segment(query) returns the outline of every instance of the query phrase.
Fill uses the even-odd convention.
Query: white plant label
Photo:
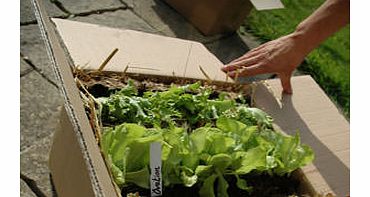
[[[162,181],[161,164],[162,166],[161,159],[161,143],[159,142],[154,142],[150,144],[150,165],[151,171],[150,182],[151,192],[151,196],[161,196],[162,194]]]

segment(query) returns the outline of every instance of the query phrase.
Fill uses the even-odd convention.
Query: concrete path
[[[21,161],[21,178],[20,182],[21,196],[56,196],[49,177],[48,160],[48,154],[54,130],[58,122],[58,117],[63,101],[59,93],[54,75],[33,12],[30,0],[21,0],[21,24],[20,69],[21,87],[20,91],[21,129],[21,145],[20,149]],[[251,48],[260,45],[253,37],[247,34],[242,35],[238,33],[205,37],[173,9],[161,0],[106,0],[102,1],[88,0],[43,0],[50,16],[120,28],[125,28],[174,37],[193,40],[201,42],[223,62],[226,63],[243,54]]]

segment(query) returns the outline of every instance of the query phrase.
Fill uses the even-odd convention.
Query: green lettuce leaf
[[[199,192],[199,195],[203,197],[215,197],[214,188],[214,183],[216,179],[218,176],[215,174],[212,175],[205,179]]]
[[[145,167],[139,171],[131,172],[126,173],[126,181],[130,183],[133,183],[143,188],[149,189],[150,187],[150,181],[149,183],[150,177],[150,173],[147,167]]]
[[[280,174],[290,173],[295,170],[302,166],[306,165],[314,159],[314,155],[312,149],[305,145],[301,145],[300,141],[299,132],[294,137],[290,136],[285,136],[278,134],[275,151],[275,157],[278,157],[280,160],[278,167],[275,169],[275,173]]]
[[[252,189],[253,188],[248,186],[246,181],[243,179],[242,179],[237,175],[235,175],[235,176],[237,180],[236,184],[238,188],[249,192],[252,190]]]
[[[238,103],[234,100],[227,99],[226,95],[221,93],[217,99],[210,99],[211,90],[201,87],[199,83],[182,86],[171,86],[167,91],[159,92],[144,92],[144,97],[138,96],[138,91],[133,82],[129,82],[127,86],[109,97],[97,99],[102,107],[102,118],[104,127],[102,138],[100,142],[101,150],[117,185],[123,188],[131,183],[148,190],[150,174],[149,147],[152,142],[160,142],[162,146],[162,178],[164,187],[180,184],[186,187],[191,187],[197,184],[201,187],[198,195],[205,196],[228,196],[227,190],[229,186],[224,176],[232,175],[236,177],[236,184],[238,188],[248,191],[252,189],[245,180],[240,177],[253,171],[271,173],[279,175],[287,174],[311,162],[315,158],[311,147],[301,144],[298,132],[295,136],[288,136],[274,130],[272,126],[272,118],[260,109],[250,108],[245,104]]]
[[[227,188],[228,190],[229,185],[221,173],[218,173],[218,184],[217,193],[217,197],[228,197]]]
[[[255,169],[262,170],[265,168],[266,164],[266,150],[260,147],[256,147],[240,154],[240,166],[241,167],[237,168],[235,172],[238,174],[246,174]]]

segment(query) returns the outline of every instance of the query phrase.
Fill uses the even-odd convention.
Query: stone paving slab
[[[34,71],[21,78],[20,83],[20,114],[21,146],[20,150],[22,151],[26,149],[34,144],[34,142],[38,141],[48,136],[53,133],[58,121],[59,115],[58,108],[63,105],[63,101],[57,88],[47,81],[40,75]]]
[[[29,72],[30,72],[31,69],[32,71],[32,67],[28,64],[21,58],[20,59],[20,75],[23,75]]]
[[[53,192],[49,174],[50,172],[48,166],[49,152],[52,140],[52,134],[48,134],[50,135],[40,140],[34,141],[34,145],[30,147],[25,151],[21,152],[20,159],[21,160],[20,165],[20,169],[23,174],[32,179],[37,183],[37,187],[47,196],[53,196]]]
[[[20,0],[20,22],[23,23],[31,22],[36,20],[34,13],[32,3],[31,5],[31,0]],[[66,16],[67,14],[62,11],[54,4],[49,0],[42,0],[46,8],[49,15],[50,16]]]
[[[20,181],[20,197],[37,197],[24,181],[21,178]]]
[[[48,55],[46,51],[46,47],[43,40],[42,40],[40,31],[38,25],[28,25],[26,26],[21,26],[20,31],[20,52],[30,60],[35,66],[37,68],[51,80],[55,82],[56,82],[53,70],[51,66],[51,63],[48,57]]]
[[[133,8],[134,6],[134,1],[137,1],[135,0],[121,0],[122,3],[126,4],[129,8]]]
[[[161,0],[134,0],[133,3],[133,11],[138,15],[150,25],[167,36],[174,37],[202,42],[209,42],[217,39],[221,37],[222,35],[211,36],[209,37],[204,36],[190,23],[181,15],[164,2]],[[126,2],[126,0],[123,1]]]
[[[71,18],[71,20],[74,20],[84,22],[92,23],[115,28],[119,28],[137,30],[146,32],[151,33],[156,33],[157,31],[140,18],[133,13],[132,11],[128,10],[116,10],[118,11],[111,12],[107,12],[100,14],[93,14],[88,16]]]
[[[261,43],[258,39],[251,34],[247,32],[245,32],[239,33],[238,31],[238,34],[239,36],[246,45],[248,46],[249,50],[254,48],[258,47]]]
[[[241,56],[246,53],[249,49],[249,48],[244,42],[239,35],[235,33],[228,37],[214,41],[210,43],[205,44],[206,47],[221,61],[225,64]]]
[[[77,0],[79,1],[73,0],[59,0],[59,2],[61,2],[65,9],[74,14],[96,10],[103,9],[111,8],[115,8],[125,6],[118,0]]]

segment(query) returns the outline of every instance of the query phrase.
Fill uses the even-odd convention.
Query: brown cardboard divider
[[[181,14],[195,26],[201,32],[205,35],[212,35],[224,33],[228,33],[236,31],[243,23],[253,7],[254,7],[258,10],[264,10],[282,8],[284,7],[280,0],[209,0],[163,0],[171,6]]]
[[[211,78],[220,83],[226,83],[226,75],[218,69],[222,66],[219,60],[206,50],[200,43],[128,30],[120,30],[60,19],[54,19],[56,26],[50,21],[40,0],[32,0],[38,21],[56,77],[59,82],[59,88],[65,100],[65,109],[61,116],[61,125],[56,132],[50,156],[50,167],[57,192],[61,196],[120,196],[115,188],[99,149],[87,117],[70,66],[88,64],[90,69],[97,69],[104,60],[114,48],[119,48],[118,52],[107,65],[106,70],[121,72],[129,61],[135,65],[129,73],[144,76],[174,78],[191,78],[199,80],[208,80],[199,69],[200,64]],[[335,106],[310,76],[306,76],[292,78],[294,92],[292,96],[281,95],[281,88],[278,80],[269,80],[257,87],[255,95],[256,106],[261,108],[271,115],[275,120],[276,125],[286,132],[292,134],[298,129],[301,134],[302,142],[312,146],[317,157],[313,164],[306,166],[294,174],[302,180],[302,189],[312,195],[331,193],[341,196],[349,195],[349,124],[339,112]],[[138,69],[144,66],[149,69]],[[65,49],[61,44],[63,40]]]
[[[226,33],[235,31],[243,22],[245,18],[249,13],[253,6],[249,0],[219,0],[216,2],[213,0],[166,0],[164,1],[170,5],[186,18],[197,28],[205,35],[213,35],[221,33]]]

